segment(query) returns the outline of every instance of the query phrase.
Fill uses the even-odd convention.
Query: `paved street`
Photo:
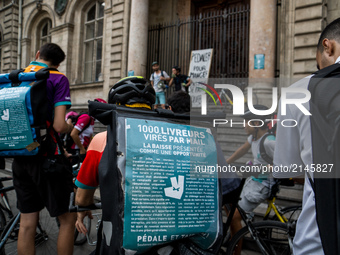
[[[58,231],[58,227],[55,218],[51,218],[48,214],[46,210],[43,210],[40,217],[42,222],[42,227],[48,234],[49,239],[41,245],[37,247],[37,251],[36,254],[43,255],[48,254],[52,254],[50,255],[56,254],[56,243]],[[74,255],[86,255],[91,253],[95,248],[95,246],[90,246],[86,243],[81,246],[74,246]],[[10,191],[8,194],[10,204],[15,215],[18,211],[16,207],[16,196],[14,191]],[[16,248],[16,242],[11,242],[13,243],[8,244],[9,249],[10,250],[6,249],[6,254],[18,254],[15,252]],[[0,177],[7,176],[11,175],[6,171],[0,171]],[[92,229],[91,235],[95,237],[95,225]],[[8,186],[12,185],[12,182],[4,182],[4,186]]]

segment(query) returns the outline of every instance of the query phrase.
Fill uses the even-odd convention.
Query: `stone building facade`
[[[36,51],[42,43],[49,41],[59,44],[65,51],[67,58],[59,68],[70,79],[73,108],[77,110],[85,108],[87,100],[99,97],[105,98],[110,87],[119,79],[127,75],[128,70],[134,70],[137,75],[146,75],[147,71],[148,41],[148,26],[168,22],[178,19],[184,19],[203,11],[226,6],[231,3],[250,4],[249,63],[249,77],[262,77],[266,78],[281,77],[301,77],[316,71],[315,52],[318,37],[324,26],[331,21],[340,16],[340,5],[338,0],[217,0],[210,1],[202,0],[168,0],[164,1],[150,0],[1,0],[0,5],[0,72],[3,73],[26,65],[34,59]],[[254,54],[266,54],[265,68],[261,70],[254,70]]]

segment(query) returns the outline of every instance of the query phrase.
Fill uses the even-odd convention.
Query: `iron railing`
[[[188,74],[191,52],[193,50],[213,48],[213,55],[210,73],[210,78],[244,78],[248,77],[249,67],[249,28],[250,10],[249,5],[243,5],[221,10],[197,15],[189,18],[189,19],[155,25],[149,27],[148,40],[148,50],[147,73],[150,78],[152,70],[151,63],[156,60],[160,63],[160,67],[170,75],[172,67],[176,65],[181,67],[184,74]]]

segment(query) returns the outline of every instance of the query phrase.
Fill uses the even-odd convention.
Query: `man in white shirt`
[[[295,165],[303,168],[307,166],[310,170],[310,166],[313,162],[312,138],[311,133],[311,120],[309,115],[305,115],[296,105],[288,104],[286,107],[286,115],[282,115],[281,108],[279,111],[278,119],[282,120],[294,119],[298,124],[294,127],[285,127],[281,125],[277,126],[276,145],[274,156],[274,168],[273,176],[277,178],[298,177],[303,177],[304,173],[300,171],[293,172],[291,167],[289,172],[277,171],[275,169],[280,169],[280,166],[288,166]],[[316,218],[315,201],[314,192],[307,175],[305,181],[303,196],[303,207],[297,224],[293,250],[296,255],[304,254],[324,254]],[[321,34],[318,45],[316,57],[318,69],[322,69],[326,67],[340,62],[340,19],[337,19],[328,25]],[[312,75],[293,84],[290,88],[302,88],[307,90]],[[288,93],[286,98],[293,99],[305,98],[305,94],[301,93]],[[310,107],[309,101],[302,105],[309,111]],[[286,121],[285,125],[290,126],[289,121]]]
[[[154,72],[152,73],[150,78],[151,84],[153,87],[156,93],[156,101],[154,106],[155,110],[158,106],[159,103],[164,110],[165,108],[165,92],[164,92],[167,85],[164,83],[170,81],[170,77],[169,76],[165,71],[161,70],[157,61],[152,62],[152,68]]]

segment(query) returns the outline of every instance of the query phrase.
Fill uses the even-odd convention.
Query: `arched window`
[[[100,0],[95,3],[86,14],[85,21],[85,30],[84,47],[85,51],[84,56],[85,61],[84,66],[84,82],[102,81],[102,55],[103,33],[103,29],[104,7],[104,1]]]
[[[37,38],[37,46],[36,50],[39,50],[40,47],[45,44],[51,42],[51,35],[50,31],[52,26],[52,23],[50,19],[45,19],[39,24],[37,32],[38,33]]]

